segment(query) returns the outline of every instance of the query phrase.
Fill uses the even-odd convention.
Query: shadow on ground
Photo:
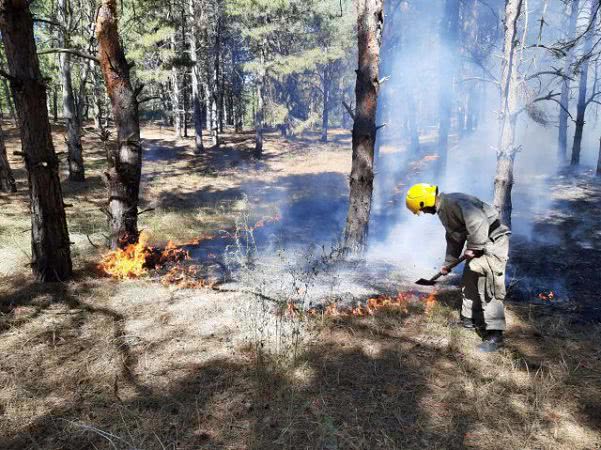
[[[37,396],[49,398],[64,397],[26,421],[3,430],[0,446],[7,449],[40,448],[78,449],[83,448],[180,448],[326,449],[345,448],[372,449],[409,448],[520,448],[528,435],[532,447],[544,447],[555,441],[555,448],[568,448],[574,436],[557,436],[567,408],[589,433],[601,432],[599,387],[593,383],[594,373],[578,359],[598,353],[580,330],[573,330],[561,343],[572,350],[568,354],[559,350],[557,334],[546,334],[546,341],[516,328],[504,355],[475,358],[466,353],[466,342],[473,346],[474,340],[457,333],[440,335],[429,317],[412,315],[384,315],[368,319],[324,320],[317,341],[298,350],[298,356],[290,366],[251,348],[237,349],[230,358],[216,358],[180,367],[175,378],[159,373],[144,378],[158,381],[148,385],[139,380],[144,375],[140,347],[130,345],[131,337],[123,333],[125,318],[113,310],[80,300],[92,292],[84,279],[75,288],[68,285],[34,285],[24,283],[1,301],[4,331],[36,321],[59,305],[67,318],[52,331],[30,336],[27,345],[46,349],[38,358],[56,358],[68,365],[79,359],[76,369],[64,372],[59,380],[32,361],[27,377],[12,380],[16,388],[34,402]],[[94,363],[87,348],[96,345],[87,332],[92,321],[105,320],[113,330],[104,352],[117,352],[111,379],[86,371],[87,366]],[[36,313],[20,321],[13,317],[20,308],[34,306]],[[577,395],[579,408],[572,412],[573,395]],[[443,303],[454,304],[458,298],[445,298]],[[10,373],[15,368],[3,367],[3,372]]]

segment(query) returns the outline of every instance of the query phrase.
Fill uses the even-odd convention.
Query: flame
[[[274,214],[276,215],[265,217],[256,222],[254,226],[250,228],[252,229],[252,230],[263,227],[270,223],[280,222],[281,218],[281,217],[279,213]]]
[[[426,297],[420,296],[410,292],[399,292],[396,297],[385,295],[370,298],[363,304],[360,303],[353,307],[340,307],[335,303],[331,303],[327,305],[323,309],[311,308],[306,311],[309,316],[315,316],[322,315],[332,317],[361,317],[372,316],[384,311],[408,314],[410,303],[417,301],[424,301],[425,305],[425,314],[430,315],[436,303],[436,293],[433,293]],[[289,303],[288,311],[294,313],[299,312],[295,307],[291,308]]]
[[[554,292],[555,291],[544,291],[538,294],[538,298],[544,301],[551,301],[555,299],[556,295]]]
[[[138,278],[148,274],[149,268],[159,269],[170,263],[176,263],[189,258],[188,252],[170,240],[163,250],[148,245],[149,238],[149,234],[143,231],[140,235],[136,244],[129,244],[126,248],[110,251],[102,257],[99,267],[103,271],[114,278],[123,279]]]
[[[150,253],[150,249],[147,245],[149,237],[147,233],[142,232],[139,237],[138,242],[134,244],[130,244],[124,249],[118,249],[108,252],[102,259],[99,268],[112,277],[120,279],[136,278],[147,274],[146,261]]]
[[[430,317],[434,308],[437,303],[436,297],[436,293],[432,292],[425,300],[425,314]]]

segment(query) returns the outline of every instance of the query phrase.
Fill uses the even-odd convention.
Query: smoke
[[[497,80],[501,70],[498,52],[502,43],[500,20],[503,2],[457,2],[467,23],[454,35],[441,32],[447,1],[437,0],[430,2],[401,2],[397,9],[387,11],[381,58],[380,76],[384,79],[378,101],[378,123],[386,125],[378,132],[375,182],[366,266],[326,269],[322,256],[336,250],[343,231],[348,205],[348,176],[335,171],[323,172],[317,167],[322,161],[307,153],[315,168],[269,180],[254,181],[243,184],[241,190],[249,200],[251,210],[260,209],[265,216],[277,211],[281,219],[255,231],[253,238],[264,261],[261,284],[278,284],[287,290],[294,280],[311,278],[311,283],[304,286],[305,299],[345,292],[364,295],[370,281],[366,275],[372,269],[373,277],[408,282],[419,277],[433,275],[443,262],[445,253],[444,229],[435,215],[414,216],[405,208],[404,197],[408,187],[417,182],[437,183],[443,192],[466,192],[492,204],[496,167],[500,101]],[[515,142],[519,147],[515,162],[512,217],[514,240],[556,245],[555,237],[541,233],[539,229],[554,201],[551,191],[561,166],[557,153],[557,103],[548,101],[536,103],[536,122],[524,111],[518,118]],[[446,171],[438,171],[440,107],[442,94],[448,94],[452,107]],[[592,105],[588,113],[582,150],[583,165],[595,165],[600,127],[596,120],[597,105]],[[550,71],[560,63],[541,49],[522,54],[521,71]],[[545,43],[557,41],[561,36],[562,6],[553,4],[546,11]],[[544,77],[545,91],[534,81],[524,92],[524,99],[559,88],[559,82]],[[531,23],[524,47],[538,40],[540,30]],[[542,14],[544,2],[532,2],[530,21]],[[539,283],[532,278],[528,282],[528,292],[536,290]],[[562,292],[563,281],[558,279],[549,287]],[[253,266],[249,273],[256,279],[260,271]],[[574,126],[570,124],[568,142],[572,143]],[[320,266],[319,276],[308,269]],[[388,8],[394,8],[395,3],[387,2]]]

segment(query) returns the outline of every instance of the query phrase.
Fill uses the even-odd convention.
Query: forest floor
[[[551,204],[536,212],[532,236],[513,236],[507,348],[498,354],[482,355],[473,350],[480,339],[470,331],[448,327],[449,318],[454,317],[460,292],[452,286],[440,290],[433,308],[416,307],[365,317],[333,317],[283,313],[267,300],[243,290],[182,289],[145,278],[121,281],[102,276],[96,267],[104,251],[105,218],[100,210],[106,196],[101,174],[105,166],[103,146],[90,131],[83,137],[88,181],[82,184],[63,182],[69,224],[76,275],[72,282],[44,285],[33,282],[26,265],[30,254],[26,180],[21,160],[11,156],[20,191],[15,195],[0,194],[0,449],[66,449],[109,448],[130,449],[429,449],[452,448],[497,449],[601,449],[601,327],[598,322],[601,197],[601,184],[588,173],[558,175],[550,179]],[[335,235],[344,216],[350,160],[350,134],[334,129],[330,144],[319,143],[317,134],[286,141],[275,133],[267,135],[264,157],[259,161],[252,159],[253,134],[225,134],[222,146],[194,157],[191,139],[174,141],[169,130],[149,126],[144,128],[143,208],[155,208],[140,216],[141,227],[149,231],[153,243],[184,242],[236,226],[242,216],[253,222],[281,214],[276,227],[302,246],[315,234]],[[555,290],[562,302],[535,300],[540,289]],[[9,156],[17,147],[17,131],[7,126]],[[63,130],[56,126],[54,140],[59,150],[64,147]],[[517,189],[515,207],[522,203]]]

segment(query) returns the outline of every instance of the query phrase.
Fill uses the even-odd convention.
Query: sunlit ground
[[[447,326],[459,297],[455,288],[440,288],[434,307],[420,306],[358,318],[284,313],[279,305],[242,290],[181,289],[144,278],[122,281],[103,277],[96,267],[104,250],[105,219],[100,209],[106,195],[101,176],[104,165],[104,148],[90,132],[84,142],[88,181],[82,185],[64,182],[68,216],[76,270],[75,280],[63,285],[41,285],[31,282],[27,266],[29,250],[25,175],[19,158],[10,158],[18,179],[18,195],[0,194],[0,270],[3,275],[0,291],[0,448],[232,448],[278,449],[509,448],[589,449],[601,446],[600,326],[580,314],[566,314],[551,304],[510,303],[507,349],[499,354],[482,356],[473,350],[479,340],[475,333]],[[211,149],[202,157],[193,157],[190,139],[174,143],[169,129],[146,128],[142,208],[155,208],[141,216],[141,227],[149,231],[152,244],[163,245],[170,239],[182,243],[217,230],[232,229],[243,214],[251,214],[252,222],[280,211],[282,219],[277,226],[302,241],[303,213],[320,221],[329,197],[336,205],[345,194],[350,166],[349,134],[335,130],[331,144],[320,144],[318,134],[287,143],[275,134],[268,136],[264,161],[251,160],[252,135],[226,135],[224,149]],[[541,234],[579,239],[570,253],[545,241],[515,240],[514,265],[521,270],[542,261],[558,260],[558,273],[536,264],[529,276],[543,281],[566,272],[566,290],[578,298],[593,298],[600,241],[589,238],[601,198],[600,186],[588,176],[558,180],[549,213],[556,221],[540,220]],[[308,191],[319,208],[302,210]],[[16,147],[15,132],[10,129],[9,155]],[[580,211],[579,227],[569,219],[574,210]]]

